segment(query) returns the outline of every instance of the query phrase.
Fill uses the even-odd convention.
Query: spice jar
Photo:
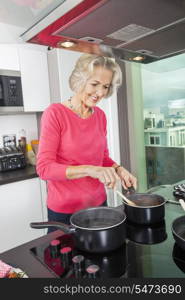
[[[24,154],[26,155],[26,143],[27,145],[26,138],[26,133],[24,129],[21,129],[19,133],[19,138],[18,142],[19,146]]]
[[[31,144],[27,144],[26,147],[27,152],[26,155],[27,160],[28,164],[35,165],[36,165],[36,158],[35,154],[32,149]]]

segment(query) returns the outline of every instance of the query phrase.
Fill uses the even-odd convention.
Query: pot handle
[[[75,228],[74,228],[69,225],[64,224],[60,222],[57,222],[53,221],[51,222],[34,222],[30,223],[30,227],[33,228],[39,229],[51,227],[55,227],[63,231],[64,233],[69,234],[74,233],[76,231]]]
[[[168,184],[164,185],[160,185],[152,187],[146,191],[149,195],[150,194],[159,190],[163,188],[171,187],[171,185],[166,185]]]

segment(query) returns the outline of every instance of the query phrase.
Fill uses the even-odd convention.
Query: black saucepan
[[[160,222],[164,219],[165,213],[165,205],[166,201],[162,196],[155,194],[133,193],[135,194],[130,194],[125,196],[130,200],[134,202],[135,206],[133,206],[124,202],[125,204],[125,212],[127,219],[128,220],[135,223],[140,224],[152,224]]]
[[[126,216],[124,212],[123,207],[119,209],[115,208],[107,207],[94,207],[82,210],[81,210],[73,214],[70,219],[70,225],[66,225],[62,223],[58,222],[44,222],[32,223],[29,225],[33,228],[47,228],[51,226],[56,227],[60,229],[64,232],[68,234],[72,234],[74,239],[75,246],[80,249],[92,253],[101,253],[111,251],[120,247],[124,242],[126,237],[126,233],[125,224]]]
[[[172,233],[175,240],[177,244],[181,249],[185,250],[185,216],[181,216],[177,218],[173,221],[172,226]]]

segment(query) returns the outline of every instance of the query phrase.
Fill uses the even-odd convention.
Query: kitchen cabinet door
[[[47,206],[47,185],[46,181],[40,179],[40,187],[41,193],[42,205],[43,217],[43,221],[48,221]],[[46,234],[47,233],[47,229],[45,229]]]
[[[0,186],[0,249],[0,253],[44,235],[46,231],[43,229],[34,229],[30,228],[30,222],[43,221],[43,213],[41,196],[40,189],[40,178],[34,178],[32,179],[26,180],[3,185]]]
[[[19,47],[19,53],[20,65],[22,80],[22,86],[23,96],[24,108],[25,112],[33,112],[44,111],[50,103],[50,98],[49,79],[48,72],[47,53],[43,51],[39,50],[32,49],[24,47]]]
[[[1,44],[0,45],[0,69],[4,70],[8,70],[19,71],[20,69],[19,63],[19,59],[17,47],[13,45]]]

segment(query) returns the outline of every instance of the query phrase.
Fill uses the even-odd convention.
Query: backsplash
[[[16,135],[16,140],[18,145],[18,140],[20,136],[20,129],[24,129],[26,133],[26,137],[28,144],[31,140],[36,139],[38,139],[38,127],[37,118],[36,114],[32,113],[34,114],[26,114],[6,115],[0,115],[0,147],[3,147],[3,135]]]

